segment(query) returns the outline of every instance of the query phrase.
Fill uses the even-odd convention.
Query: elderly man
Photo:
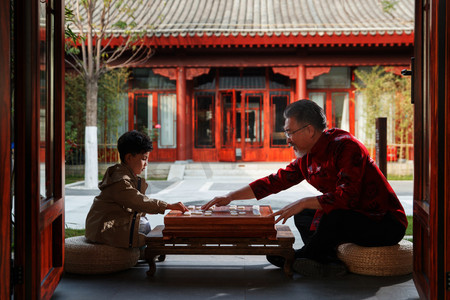
[[[275,222],[283,221],[283,225],[289,217],[294,216],[295,224],[301,235],[304,246],[296,252],[293,270],[304,276],[338,276],[346,273],[345,266],[337,259],[336,249],[339,244],[350,242],[363,246],[385,246],[397,244],[404,236],[407,225],[407,221],[404,210],[395,193],[369,154],[365,146],[349,133],[340,129],[326,129],[326,118],[322,109],[311,100],[300,100],[289,105],[284,111],[285,123],[284,128],[288,144],[292,146],[297,158],[278,172],[257,180],[240,189],[215,198],[202,207],[206,209],[213,205],[228,205],[232,200],[259,199],[289,188],[305,180],[323,194],[317,196],[303,198],[293,202],[273,214],[276,218]],[[284,258],[276,256],[267,256],[268,261],[280,268],[284,263]]]

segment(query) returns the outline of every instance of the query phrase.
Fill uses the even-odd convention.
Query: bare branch
[[[83,68],[87,74],[88,69],[87,67],[88,63],[87,60],[86,45],[84,40],[81,41],[82,62],[83,60]]]
[[[83,64],[83,60],[78,57],[75,53],[67,52],[66,54],[70,56],[73,60],[77,67],[80,71],[85,71]],[[68,61],[70,60],[65,59]]]
[[[98,75],[100,71],[101,57],[100,51],[101,49],[101,44],[102,40],[101,39],[97,39],[96,42],[96,72]]]
[[[77,60],[76,63],[77,61],[77,66],[73,64],[70,60],[66,59],[65,58],[65,62],[71,66],[78,74],[84,78],[85,78],[85,73],[80,70],[81,67],[79,65]],[[72,57],[74,56],[72,55],[71,55]]]
[[[140,64],[146,62],[155,53],[150,49],[144,49],[144,45],[143,47],[141,47],[133,53],[133,55],[124,62],[113,66],[111,67],[114,68],[129,67],[131,66]]]
[[[110,62],[118,58],[125,53],[126,50],[130,49],[131,39],[131,37],[128,37],[126,40],[125,45],[119,47],[113,52],[111,56],[107,61]]]
[[[135,51],[132,56],[123,63],[125,65],[127,65],[131,63],[135,64],[138,63],[143,62],[147,60],[152,56],[154,52],[149,49],[143,49],[145,48],[144,43],[141,43],[140,47],[136,50]],[[143,59],[142,56],[145,55],[145,56]]]
[[[106,16],[110,7],[110,5],[108,6],[104,4],[102,10],[100,18],[100,25],[99,32],[97,35],[100,40],[102,40],[104,36],[107,26],[108,24],[109,26],[109,18],[107,22],[106,20]]]
[[[102,49],[101,53],[104,53],[110,45],[111,43],[114,39],[114,35],[112,34],[111,33],[110,37],[109,37],[107,42],[105,46],[104,44],[104,48],[103,46]],[[105,38],[104,38],[105,40],[107,39]]]

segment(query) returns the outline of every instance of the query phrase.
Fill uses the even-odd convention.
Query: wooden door
[[[241,143],[242,161],[256,161],[265,160],[266,155],[263,148],[264,144],[264,118],[263,93],[247,92],[242,94],[242,99],[244,102],[242,105],[241,122],[243,125],[241,131],[242,141]]]
[[[449,6],[445,0],[416,0],[415,51],[415,59],[413,75],[413,83],[414,91],[412,97],[414,104],[415,112],[414,129],[415,133],[414,142],[414,199],[413,203],[414,215],[413,220],[414,242],[414,281],[422,299],[450,299],[449,286],[449,244],[448,233],[450,228],[449,224],[450,174],[450,142],[448,138],[450,131],[450,98],[448,93],[449,79],[448,43],[449,39]]]
[[[14,251],[14,266],[16,277],[13,296],[17,299],[50,299],[62,275],[64,256],[64,118],[64,9],[62,1],[16,1],[14,11],[14,81],[15,85],[14,96],[14,160],[15,176],[14,194],[15,198],[14,217],[15,246]]]
[[[236,108],[237,103],[236,98],[236,93],[234,90],[232,91],[220,93],[220,108],[219,113],[220,115],[218,119],[219,121],[220,142],[219,157],[219,161],[227,161],[232,162],[236,161],[236,145],[237,133],[241,133],[240,113],[239,116],[239,125],[238,122],[237,114],[240,110]],[[240,106],[240,100],[239,103]]]
[[[132,109],[129,112],[129,130],[135,130],[144,132],[149,135],[149,131],[153,128],[154,123],[153,116],[153,94],[149,92],[133,92],[132,95],[132,103],[128,106]]]

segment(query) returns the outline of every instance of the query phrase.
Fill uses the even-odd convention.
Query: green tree
[[[398,76],[391,72],[387,72],[385,68],[379,66],[366,70],[354,70],[358,80],[354,83],[357,93],[361,93],[363,100],[359,105],[362,105],[364,124],[364,129],[365,141],[369,146],[374,145],[375,139],[375,119],[379,117],[386,117],[388,120],[388,136],[392,137],[390,143],[400,144],[400,157],[403,159],[405,150],[408,144],[412,143],[413,113],[413,107],[410,102],[410,79]]]
[[[128,80],[130,76],[131,72],[125,68],[113,70],[102,75],[99,81],[99,100],[98,119],[99,137],[104,145],[111,144],[115,144],[119,136],[119,127],[125,122],[123,104],[124,106],[124,97],[127,99]]]
[[[66,15],[66,22],[71,30],[78,38],[75,42],[69,38],[66,47],[66,63],[83,78],[86,87],[85,148],[85,187],[96,187],[98,182],[97,129],[97,113],[99,85],[100,76],[111,68],[117,68],[145,61],[150,58],[152,52],[145,46],[143,39],[147,30],[137,30],[137,24],[133,15],[137,10],[141,11],[148,9],[148,2],[144,4],[140,1],[86,0],[67,0],[66,7],[71,13]],[[112,45],[114,38],[113,32],[119,32],[123,38],[121,43],[117,45]]]
[[[127,83],[131,72],[125,68],[111,70],[102,74],[99,80],[97,126],[99,129],[99,135],[103,144],[107,144],[111,141],[116,141],[119,134],[119,127],[123,121],[123,99],[124,95],[127,91]],[[84,141],[85,114],[86,104],[85,98],[86,96],[86,87],[83,79],[80,75],[72,73],[66,73],[65,93],[66,101],[65,111],[66,125],[66,160],[69,164],[79,162],[79,158],[76,162],[73,157],[81,152],[79,143]]]
[[[407,144],[413,144],[414,120],[414,107],[411,103],[411,82],[410,78],[401,77],[397,77],[396,83],[398,88],[396,98],[396,112],[395,116],[396,120],[396,136],[397,140],[400,145],[399,152],[399,157],[401,158],[410,159],[408,148]]]
[[[65,118],[66,122],[72,122],[68,130],[73,130],[77,132],[76,139],[77,142],[84,141],[84,132],[86,112],[86,89],[83,78],[76,73],[66,73],[65,78]],[[66,138],[67,140],[67,133]]]

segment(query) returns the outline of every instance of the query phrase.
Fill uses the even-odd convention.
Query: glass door
[[[346,92],[331,92],[332,108],[332,126],[338,128],[348,131],[350,130],[349,121],[349,94]]]
[[[244,148],[258,148],[262,147],[263,137],[263,94],[253,94],[245,94],[245,125],[244,127],[245,141]]]
[[[194,111],[194,142],[195,148],[213,148],[215,145],[215,132],[214,128],[215,120],[215,100],[214,93],[208,93],[206,94],[198,94],[195,96]]]
[[[241,130],[242,134],[242,141],[240,145],[241,149],[241,161],[258,161],[265,160],[267,153],[263,150],[264,134],[264,124],[263,93],[248,92],[246,93],[242,93],[242,105],[241,103],[242,111],[241,115],[242,117],[241,122],[243,126]]]
[[[153,123],[152,112],[153,112],[152,105],[153,99],[152,94],[144,93],[136,93],[134,99],[134,113],[133,117],[134,123],[132,129],[143,132],[146,134],[149,134],[149,130],[153,127]]]
[[[221,93],[221,113],[221,118],[220,122],[221,126],[220,132],[221,144],[221,148],[219,152],[219,160],[224,161],[228,161],[245,160],[246,153],[254,149],[263,147],[263,97],[262,93],[244,93],[233,91]]]
[[[309,99],[313,101],[321,107],[324,111],[326,115],[328,123],[328,128],[339,128],[350,132],[350,115],[349,92],[339,92],[321,91],[319,92],[309,92]]]

